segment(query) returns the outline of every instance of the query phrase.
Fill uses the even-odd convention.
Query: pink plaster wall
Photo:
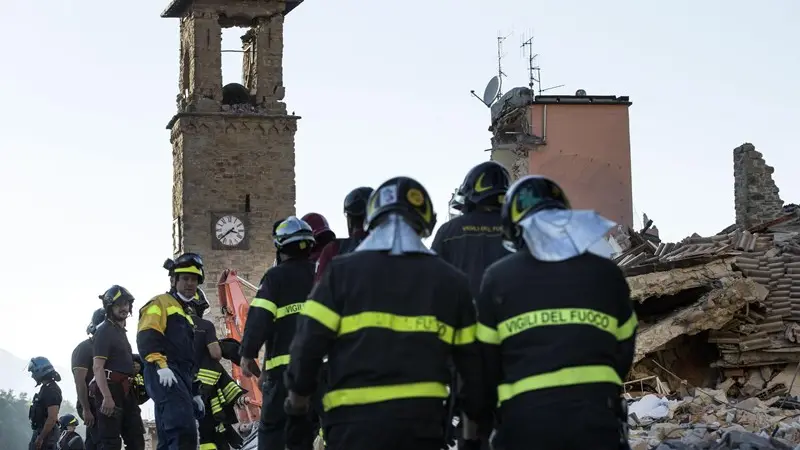
[[[531,174],[545,175],[555,181],[564,189],[574,209],[594,209],[604,216],[620,224],[633,226],[631,161],[629,115],[629,105],[623,104],[606,105],[596,104],[535,104],[530,107],[530,116],[534,134],[546,138],[546,144],[529,153],[529,169]],[[546,126],[542,126],[546,112]]]

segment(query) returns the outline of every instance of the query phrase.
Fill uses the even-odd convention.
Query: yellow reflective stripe
[[[463,345],[475,342],[476,326],[472,325],[461,329],[455,330],[450,326],[440,321],[434,316],[404,316],[381,312],[368,311],[348,316],[342,317],[338,334],[343,335],[355,332],[365,328],[381,328],[399,332],[419,332],[436,333],[441,340],[448,344]]]
[[[220,390],[220,394],[226,404],[230,403],[236,399],[244,390],[234,381],[230,381],[224,388]]]
[[[530,376],[513,383],[498,385],[498,404],[506,401],[522,393],[543,389],[593,383],[611,383],[617,385],[622,385],[622,381],[614,368],[607,366],[582,366],[566,368],[552,372]]]
[[[616,337],[617,329],[617,319],[609,315],[595,310],[579,308],[563,308],[561,309],[550,309],[533,311],[518,315],[504,321],[498,325],[498,332],[501,341],[524,331],[542,326],[563,325],[589,325],[610,333]]]
[[[292,304],[281,307],[277,310],[276,319],[277,319],[302,312],[303,307],[305,302],[300,302]]]
[[[151,353],[147,355],[146,354],[144,359],[148,362],[157,364],[159,368],[167,368],[166,356],[160,353]]]
[[[383,328],[401,332],[424,332],[445,334],[448,330],[440,329],[440,322],[433,316],[403,316],[380,312],[363,312],[358,314],[342,317],[338,335],[349,334],[360,330],[364,328]]]
[[[215,371],[201,368],[198,371],[196,378],[204,384],[209,385],[216,385],[222,373]]]
[[[470,344],[475,342],[477,325],[474,324],[469,326],[456,330],[455,334],[455,338],[452,342],[456,345],[465,345]]]
[[[497,330],[486,325],[479,323],[477,323],[476,337],[478,341],[487,344],[496,345],[500,344],[500,337]]]
[[[635,312],[632,310],[630,318],[621,326],[617,329],[616,336],[618,341],[626,340],[632,337],[635,333],[638,323],[638,318]]]
[[[336,390],[328,392],[323,398],[324,411],[328,411],[337,407],[363,405],[393,400],[416,398],[448,398],[447,386],[441,383],[433,382],[420,382],[416,383],[369,387]]]
[[[301,314],[311,318],[315,320],[327,328],[334,332],[338,332],[341,320],[341,316],[324,305],[311,299],[310,299],[306,301]]]
[[[264,309],[268,311],[274,315],[276,315],[277,306],[274,302],[261,298],[256,297],[251,301],[250,306],[251,307],[259,308]]]
[[[199,449],[200,450],[217,450],[217,446],[213,443],[206,443],[204,444],[200,444]]]
[[[174,273],[187,273],[196,274],[200,276],[204,276],[202,270],[194,266],[188,266],[186,267],[182,267],[174,269]]]
[[[194,323],[190,316],[186,313],[182,307],[178,306],[167,306],[167,316],[176,314],[181,316],[185,318],[190,324],[194,325]],[[156,307],[160,310],[160,309],[157,305]]]
[[[280,355],[273,357],[269,359],[264,361],[264,370],[270,370],[277,367],[289,364],[290,358],[290,354],[283,354],[285,355]]]

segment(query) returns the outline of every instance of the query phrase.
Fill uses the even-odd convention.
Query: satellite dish
[[[489,106],[493,103],[496,97],[499,92],[500,86],[500,82],[498,76],[494,76],[488,83],[485,89],[484,94],[482,99],[485,104]]]

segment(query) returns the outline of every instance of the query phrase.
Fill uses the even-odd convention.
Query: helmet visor
[[[192,253],[186,253],[177,258],[174,262],[174,266],[177,267],[195,266],[199,268],[203,267],[203,262],[200,256],[196,254]]]

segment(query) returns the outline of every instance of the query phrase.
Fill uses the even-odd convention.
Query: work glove
[[[167,368],[163,368],[156,370],[159,377],[159,381],[162,386],[166,387],[170,387],[178,381],[174,373],[171,368],[165,367]]]
[[[193,399],[194,405],[199,417],[205,416],[204,415],[205,410],[204,407],[204,403],[202,398],[199,394],[193,397]]]

